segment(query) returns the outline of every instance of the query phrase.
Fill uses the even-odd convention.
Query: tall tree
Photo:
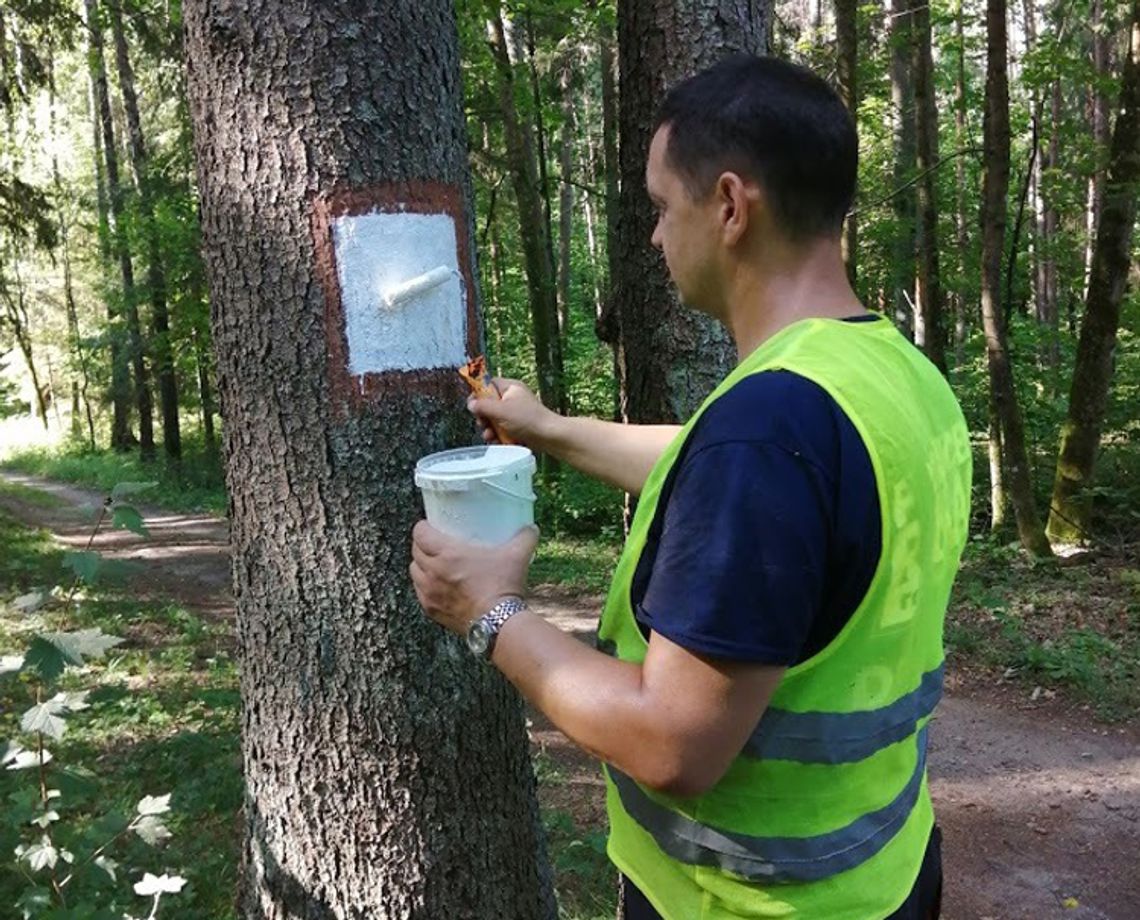
[[[916,199],[913,182],[916,167],[915,98],[912,70],[913,16],[910,0],[890,0],[889,59],[895,156],[894,183],[898,191],[892,198],[895,219],[891,259],[891,298],[896,323],[903,328],[912,331],[917,340],[922,341],[921,314],[916,311],[914,301],[916,237],[915,219]]]
[[[1000,436],[1000,462],[1008,475],[1008,486],[1022,546],[1036,555],[1051,555],[1051,550],[1035,506],[1022,419],[1014,387],[1013,373],[1001,313],[1001,279],[1010,165],[1010,133],[1007,67],[1007,12],[1005,0],[986,0],[987,62],[983,127],[982,228],[983,239],[981,308],[986,342],[992,409]],[[998,517],[1003,512],[996,506],[993,516]]]
[[[914,96],[915,110],[916,165],[921,177],[917,189],[917,233],[918,267],[915,289],[915,306],[922,323],[916,323],[916,342],[935,365],[945,374],[947,369],[943,315],[944,311],[939,256],[938,219],[936,181],[938,118],[932,56],[932,42],[930,8],[926,0],[915,0],[912,7]]]
[[[108,0],[107,6],[115,50],[119,84],[127,126],[129,158],[132,178],[137,195],[147,255],[147,290],[152,306],[153,348],[161,404],[164,452],[172,461],[181,459],[181,439],[178,409],[178,395],[170,335],[166,282],[158,230],[154,217],[147,147],[140,116],[133,67],[131,63],[123,22],[120,0]]]
[[[670,0],[618,0],[620,170],[619,220],[613,288],[621,343],[628,420],[640,423],[674,422],[687,418],[735,362],[735,351],[724,327],[680,303],[668,280],[659,254],[650,244],[655,216],[645,189],[644,173],[654,114],[669,86],[734,52],[767,52],[771,11],[768,0]]]
[[[235,6],[192,0],[185,5],[186,53],[221,404],[241,654],[246,873],[240,897],[242,915],[256,917],[554,918],[521,700],[495,670],[476,664],[459,642],[428,622],[419,609],[408,576],[409,532],[419,512],[411,474],[418,457],[475,438],[456,373],[445,368],[351,376],[332,221],[346,214],[404,213],[405,208],[451,214],[467,305],[467,348],[479,348],[471,198],[453,6],[445,0],[401,0],[375,5],[341,0],[281,0]],[[387,248],[370,248],[368,257],[383,265]]]
[[[859,101],[857,80],[858,68],[858,3],[854,0],[834,0],[837,47],[837,68],[839,92],[857,125]],[[842,241],[844,259],[849,280],[854,288],[857,278],[857,255],[858,237],[857,216],[851,213],[846,219]]]
[[[94,7],[89,5],[86,10],[89,25],[87,29],[87,70],[94,178],[96,191],[95,211],[101,281],[109,287],[111,268],[110,215],[106,185],[98,86],[100,79],[106,80],[102,53],[96,54],[96,34],[92,17]],[[114,297],[104,296],[107,324],[105,337],[107,341],[110,360],[110,399],[112,410],[110,445],[114,451],[127,451],[135,442],[130,423],[130,402],[131,390],[127,353],[122,334],[122,325]]]
[[[1124,63],[1119,111],[1113,131],[1108,175],[1105,182],[1087,299],[1081,329],[1066,421],[1063,426],[1048,526],[1049,535],[1057,539],[1069,541],[1088,538],[1091,513],[1089,491],[1111,382],[1120,308],[1127,280],[1140,186],[1140,0],[1131,0],[1130,45]]]
[[[575,120],[574,98],[572,91],[572,77],[574,70],[574,56],[571,49],[565,53],[560,72],[559,85],[562,96],[562,123],[559,144],[560,189],[559,204],[559,251],[558,284],[559,326],[564,337],[568,331],[571,288],[571,248],[573,224],[574,189],[572,175],[574,162]]]
[[[956,0],[955,21],[955,134],[958,151],[955,161],[956,191],[955,226],[959,269],[958,288],[954,296],[954,335],[955,365],[960,366],[964,357],[964,344],[966,335],[968,303],[964,278],[968,261],[969,238],[967,228],[967,200],[966,159],[963,153],[967,146],[966,57],[963,0]]]
[[[550,226],[532,134],[519,111],[514,68],[511,57],[506,21],[497,3],[488,22],[488,36],[497,72],[500,104],[508,162],[517,204],[530,302],[533,334],[540,397],[546,406],[563,413],[567,410],[561,342],[559,331],[555,268],[550,241]]]
[[[102,26],[96,0],[84,0],[90,44],[91,64],[94,75],[95,99],[98,108],[109,204],[108,213],[111,249],[118,262],[122,286],[122,307],[126,322],[129,345],[128,349],[134,380],[135,405],[138,416],[140,453],[143,459],[153,459],[155,452],[153,433],[153,413],[149,377],[139,316],[133,263],[126,232],[124,191],[120,178],[118,156],[106,70]]]

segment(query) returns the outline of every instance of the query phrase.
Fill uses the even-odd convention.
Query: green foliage
[[[176,465],[145,464],[135,455],[109,451],[91,454],[80,444],[68,443],[54,449],[32,449],[9,454],[2,467],[96,489],[110,496],[115,488],[133,490],[121,493],[122,498],[145,490],[147,499],[172,510],[225,512],[227,502],[218,455],[190,439],[186,439],[183,463]],[[128,511],[120,520],[138,524]],[[116,522],[115,526],[127,526]]]
[[[566,920],[609,920],[616,912],[617,874],[606,855],[606,835],[598,831],[582,829],[565,811],[548,810],[543,812],[543,823],[547,836],[551,858],[558,880],[559,918]]]
[[[8,803],[0,826],[0,900],[17,908],[21,917],[132,917],[141,897],[148,899],[145,916],[157,917],[162,898],[179,894],[179,916],[207,918],[229,916],[229,897],[209,902],[213,881],[231,869],[201,861],[214,875],[188,881],[178,875],[146,873],[130,887],[127,880],[153,861],[152,848],[167,847],[166,863],[181,856],[166,844],[187,820],[202,819],[204,805],[226,794],[223,818],[214,821],[228,839],[233,835],[227,819],[237,802],[234,780],[208,778],[206,788],[180,774],[197,759],[185,751],[172,760],[140,750],[133,753],[120,742],[125,729],[137,740],[145,735],[130,714],[150,710],[149,724],[169,730],[171,720],[153,718],[152,695],[123,689],[147,654],[129,650],[108,661],[105,653],[129,641],[104,632],[104,626],[134,634],[157,614],[167,627],[182,621],[189,641],[215,641],[196,618],[158,608],[152,612],[93,591],[98,567],[85,558],[68,590],[50,587],[49,575],[62,575],[64,557],[44,538],[0,514],[0,557],[14,561],[0,576],[0,600],[38,580],[43,587],[14,597],[0,616],[0,733],[16,735],[0,749],[0,797]],[[217,669],[217,657],[209,659],[209,673],[221,673],[227,691],[218,699],[230,725],[235,725],[236,695],[232,668]],[[156,781],[174,790],[176,798],[190,788],[200,799],[188,804],[186,817],[172,812],[172,794],[158,796],[137,792]],[[190,701],[176,705],[180,727],[194,726],[197,708]],[[176,641],[155,653],[160,660],[188,661]],[[203,841],[192,837],[184,851],[199,857]],[[124,700],[131,700],[126,721],[112,711]],[[192,680],[193,694],[203,693],[203,681]],[[211,744],[208,758],[216,760],[220,749]],[[234,770],[231,757],[222,759],[226,770]],[[22,643],[24,654],[5,654]],[[78,592],[81,579],[88,582],[87,592]],[[98,774],[81,765],[98,764]]]

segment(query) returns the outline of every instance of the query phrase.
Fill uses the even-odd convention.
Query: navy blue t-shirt
[[[790,371],[776,370],[750,375],[713,403],[694,427],[666,481],[631,587],[631,602],[643,633],[653,631],[694,652],[728,660],[792,666],[822,650],[842,629],[862,601],[878,564],[881,548],[881,519],[875,479],[868,453],[852,422],[827,392],[813,382]]]

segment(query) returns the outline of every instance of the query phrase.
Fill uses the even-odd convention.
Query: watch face
[[[490,644],[491,632],[482,621],[475,621],[469,628],[467,635],[467,643],[469,648],[472,653],[480,657],[485,656]]]

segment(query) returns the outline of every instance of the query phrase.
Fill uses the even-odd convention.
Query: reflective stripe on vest
[[[913,734],[919,722],[931,714],[941,697],[944,666],[924,673],[918,687],[886,706],[877,709],[838,713],[832,712],[796,712],[774,708],[767,709],[743,750],[744,755],[756,758],[787,760],[809,763],[835,764],[857,762]]]
[[[913,773],[899,794],[887,805],[829,833],[806,837],[761,837],[720,830],[699,823],[660,804],[648,796],[634,780],[609,765],[606,769],[619,794],[623,808],[654,840],[663,852],[682,863],[715,867],[753,882],[784,883],[818,881],[855,867],[872,857],[888,844],[905,823],[918,798],[925,770],[927,728],[923,727],[916,735],[918,755]]]
[[[933,712],[942,695],[944,663],[923,674],[918,687],[886,706],[877,709],[846,712],[797,712],[771,707],[766,711],[742,750],[742,755],[758,759],[787,760],[805,763],[834,764],[859,762],[913,734],[919,722]],[[616,643],[599,640],[595,646],[607,655],[616,656]]]

